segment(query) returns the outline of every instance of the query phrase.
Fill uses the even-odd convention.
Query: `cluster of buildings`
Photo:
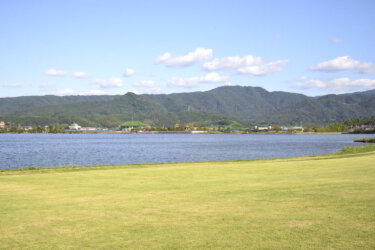
[[[22,130],[26,131],[26,132],[33,129],[32,126],[25,126],[17,125],[16,128]],[[4,121],[0,121],[0,129],[2,129],[9,128],[10,126],[10,124],[9,124]]]
[[[44,132],[48,132],[49,128],[49,126],[39,126],[35,127],[31,126],[24,126],[17,124],[17,125],[5,122],[6,121],[0,121],[0,129],[10,131],[8,130],[13,130],[13,132],[22,132],[29,133],[33,131],[34,130],[39,130],[37,131],[41,133]]]
[[[225,132],[236,133],[250,133],[248,132],[272,133],[277,132],[285,133],[306,132],[303,126],[281,126],[261,125],[257,125],[250,128],[236,128],[236,129],[228,127],[196,127],[193,125],[186,125],[182,126],[178,124],[172,127],[166,128],[152,127],[141,122],[132,122],[125,122],[118,130],[109,130],[108,128],[88,127],[84,127],[74,122],[65,129],[61,128],[61,132],[73,133],[76,132],[108,132],[131,133],[181,133],[192,134],[215,133]],[[0,121],[0,131],[5,132],[32,133],[54,133],[54,128],[50,128],[50,126],[19,126],[21,125],[14,126],[4,121]],[[375,124],[371,124],[369,125],[365,125],[349,126],[347,132],[350,133],[375,133]],[[305,129],[308,133],[309,128]]]
[[[289,132],[293,131],[304,132],[304,128],[301,126],[294,126],[290,127],[284,126],[278,127],[280,126],[272,126],[268,125],[266,126],[254,126],[254,131],[268,132],[269,131],[278,131]]]
[[[18,132],[18,133],[22,132],[27,133],[31,133],[35,132],[40,133],[49,133],[50,127],[48,126],[34,126],[36,127],[31,126],[27,126],[15,125],[9,124],[4,121],[0,121],[0,129],[4,129],[8,131],[11,131],[11,129],[15,129],[16,130],[12,132]],[[108,129],[107,128],[87,127],[83,127],[77,124],[77,123],[73,123],[68,127],[70,128],[63,130],[66,132],[97,132],[108,131]]]
[[[175,133],[186,133],[197,134],[212,133],[221,130],[217,127],[209,127],[205,128],[190,126],[181,126],[177,123],[174,127],[160,131],[158,132],[168,133],[166,132]],[[279,127],[281,126],[272,126],[268,125],[266,126],[255,126],[249,131],[254,132],[280,132],[278,131],[285,132],[304,132],[304,128],[301,126],[293,126],[289,127],[285,126]],[[136,133],[148,132],[152,131],[152,127],[148,126],[132,125],[124,125],[120,127],[120,131],[127,133],[138,132]],[[233,132],[243,133],[245,131],[230,131]]]
[[[351,126],[348,128],[348,132],[351,133],[358,132],[362,132],[366,133],[375,132],[375,125],[370,124],[368,125],[361,125]]]
[[[93,132],[108,131],[108,129],[106,128],[89,127],[83,127],[74,122],[68,127],[70,128],[64,131],[69,132]]]

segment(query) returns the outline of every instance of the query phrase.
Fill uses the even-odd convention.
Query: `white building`
[[[22,128],[26,131],[29,131],[33,129],[33,127],[31,126],[25,126]]]
[[[95,131],[98,129],[95,127],[81,127],[80,130],[85,131]]]
[[[132,126],[131,126],[124,125],[120,127],[121,129],[121,131],[129,133],[135,128]]]
[[[203,134],[207,133],[207,131],[199,130],[192,130],[191,133],[194,134]]]
[[[76,123],[72,123],[69,127],[70,130],[81,130],[81,126],[80,126]]]
[[[291,128],[290,129],[294,131],[299,131],[303,132],[304,130],[305,129],[301,126],[295,126]]]
[[[259,131],[267,131],[272,129],[272,126],[255,126],[255,130],[256,129]]]

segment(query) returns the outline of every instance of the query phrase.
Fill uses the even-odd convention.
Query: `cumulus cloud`
[[[153,88],[149,88],[143,91],[142,93],[147,94],[160,94],[164,93],[164,89],[159,87],[151,87]]]
[[[375,79],[354,79],[345,77],[341,78],[325,79],[313,79],[301,77],[297,86],[303,89],[320,89],[329,90],[346,91],[350,90],[357,91],[371,89],[375,88]]]
[[[108,94],[107,92],[100,90],[96,89],[92,89],[90,90],[81,92],[80,96],[81,95],[104,95]]]
[[[229,78],[226,76],[222,76],[216,72],[212,72],[200,77],[193,77],[187,78],[177,77],[173,77],[168,81],[169,85],[173,86],[184,87],[191,87],[204,83],[221,83],[227,80]]]
[[[164,89],[159,86],[160,85],[151,80],[141,80],[143,81],[139,81],[132,84],[133,86],[142,89],[136,92],[139,92],[137,93],[150,94],[159,94],[164,92]]]
[[[340,44],[346,42],[342,39],[338,38],[334,38],[330,40],[331,43],[336,44]]]
[[[133,69],[127,68],[126,68],[123,75],[125,77],[129,77],[134,75],[137,74],[137,71]]]
[[[312,67],[312,69],[316,71],[331,72],[346,71],[350,71],[358,73],[375,73],[375,64],[364,62],[358,61],[353,59],[349,56],[341,56],[334,59],[324,62],[320,63],[317,65]]]
[[[46,75],[55,76],[64,76],[65,74],[65,72],[64,71],[51,68],[52,69],[48,69],[45,73]]]
[[[77,95],[77,92],[74,90],[70,88],[65,88],[63,89],[54,89],[47,92],[50,93],[48,94],[61,96],[66,95]]]
[[[43,90],[54,89],[55,89],[57,85],[53,83],[41,83],[43,84],[39,84],[38,87]]]
[[[249,55],[242,57],[238,56],[219,58],[221,59],[215,59],[209,62],[203,63],[203,68],[207,70],[216,70],[231,69],[235,70],[239,73],[253,75],[257,76],[261,76],[269,74],[280,71],[286,66],[288,60],[281,60],[269,62],[265,62],[263,58],[255,56]]]
[[[4,84],[0,85],[1,87],[8,88],[21,88],[25,86],[22,84],[14,83],[16,84]]]
[[[287,62],[288,61],[282,60],[278,60],[280,61],[275,61],[258,65],[255,65],[238,68],[237,71],[240,73],[253,75],[258,76],[268,75],[269,74],[280,71],[286,66]]]
[[[232,82],[227,81],[229,82],[225,82],[224,85],[225,86],[240,86],[236,83]]]
[[[119,88],[123,86],[123,82],[121,78],[109,78],[105,79],[99,79],[94,81],[93,83],[97,85],[101,88]]]
[[[85,72],[76,72],[72,73],[72,76],[78,78],[85,78],[89,77],[89,74]]]
[[[148,80],[144,80],[137,82],[133,83],[134,86],[139,87],[146,87],[148,88],[157,86],[157,85],[154,81]]]
[[[213,50],[208,48],[198,48],[193,51],[183,56],[174,56],[170,53],[166,53],[156,58],[155,61],[157,63],[162,63],[169,67],[186,67],[198,62],[205,60],[211,59],[213,54]]]
[[[54,88],[56,89],[51,89],[47,91],[46,90],[47,94],[62,96],[71,95],[102,95],[107,94],[107,93],[101,90],[93,89],[85,91],[79,91],[69,88]]]

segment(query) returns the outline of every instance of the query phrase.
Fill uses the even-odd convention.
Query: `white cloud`
[[[119,88],[123,86],[123,82],[121,78],[109,78],[105,79],[99,79],[94,81],[93,83],[97,85],[101,88]]]
[[[140,81],[132,84],[135,86],[138,87],[145,87],[149,88],[157,86],[158,85],[154,82],[150,80],[142,80],[144,81]]]
[[[89,77],[89,74],[85,72],[76,72],[72,73],[72,76],[78,78],[85,78]]]
[[[52,89],[56,88],[56,84],[52,83],[42,83],[41,85],[40,83],[38,87],[43,90]]]
[[[265,62],[263,58],[250,55],[241,57],[240,56],[226,57],[219,59],[215,59],[209,62],[204,63],[203,68],[207,70],[216,70],[231,69],[235,70],[239,73],[260,76],[280,71],[286,66],[288,60],[281,60],[269,62]]]
[[[132,84],[133,86],[141,89],[141,90],[135,92],[146,94],[159,94],[164,92],[164,89],[159,86],[160,85],[151,80],[141,80],[143,81],[139,81]]]
[[[48,69],[45,73],[46,75],[55,76],[64,76],[65,74],[65,72],[64,71],[51,68],[52,69]]]
[[[109,94],[101,90],[93,89],[85,91],[79,91],[69,88],[57,88],[50,90],[46,91],[47,93],[48,94],[61,96],[72,95],[102,95]]]
[[[96,89],[92,89],[87,91],[81,92],[80,96],[81,95],[104,95],[108,94],[107,92],[100,90]]]
[[[177,77],[173,77],[168,81],[169,85],[181,87],[191,87],[204,83],[221,83],[227,80],[229,78],[226,76],[222,76],[215,72],[212,72],[200,77],[193,77],[187,78]]]
[[[134,75],[137,74],[137,71],[133,69],[127,68],[126,68],[123,75],[125,77],[129,77]]]
[[[207,62],[203,64],[203,67],[208,70],[212,70],[231,69],[236,69],[241,68],[246,66],[257,65],[262,63],[262,58],[249,55],[250,56],[241,57],[237,56],[233,57],[226,57],[219,59],[214,59],[213,61]]]
[[[303,89],[322,89],[326,90],[349,91],[357,91],[371,89],[375,88],[375,79],[355,79],[349,78],[343,77],[345,78],[322,79],[313,79],[301,77],[297,86]]]
[[[48,91],[48,94],[61,96],[68,95],[77,95],[77,92],[74,90],[69,88],[66,88],[62,89],[55,89]]]
[[[230,81],[226,82],[225,81],[224,86],[239,86],[239,85],[233,82],[228,82]]]
[[[375,64],[364,62],[358,61],[353,59],[349,56],[343,56],[324,62],[320,63],[317,65],[312,67],[313,70],[327,72],[347,71],[351,71],[359,73],[375,73]]]
[[[155,61],[157,63],[164,63],[166,66],[171,67],[184,67],[189,66],[197,62],[205,60],[212,58],[213,53],[213,49],[203,48],[198,48],[193,51],[183,56],[174,56],[170,53],[166,53],[156,58]]]
[[[275,61],[263,64],[250,66],[239,68],[236,70],[240,73],[253,75],[260,76],[267,75],[272,73],[281,71],[286,65],[287,63],[287,61],[283,60],[278,60],[280,61]]]
[[[8,88],[21,88],[25,86],[26,85],[16,83],[14,84],[4,84],[0,85],[1,87]]]
[[[338,38],[334,38],[330,40],[331,43],[336,44],[340,44],[346,42],[342,39]]]
[[[141,93],[148,94],[161,94],[165,92],[164,89],[163,89],[159,87],[151,87],[153,88],[149,88],[143,92]]]

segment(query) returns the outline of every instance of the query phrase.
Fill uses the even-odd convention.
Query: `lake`
[[[354,143],[352,139],[363,137],[374,137],[375,135],[342,135],[338,134],[316,135],[265,135],[243,134],[239,135],[231,134],[0,134],[0,168],[20,168],[34,166],[55,166],[78,165],[84,166],[97,165],[113,165],[143,163],[158,163],[192,161],[229,160],[246,159],[279,158],[321,154],[339,151],[341,147],[359,145],[361,143]]]

